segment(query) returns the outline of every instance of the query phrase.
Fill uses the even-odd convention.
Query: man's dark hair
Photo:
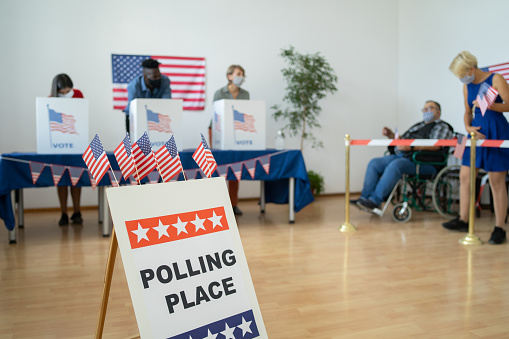
[[[157,60],[151,59],[145,59],[141,64],[142,67],[144,68],[153,69],[158,68],[160,64]]]
[[[427,100],[426,103],[430,103],[429,102],[436,104],[434,105],[437,105],[439,111],[441,112],[441,107],[439,103],[435,101],[431,100]]]

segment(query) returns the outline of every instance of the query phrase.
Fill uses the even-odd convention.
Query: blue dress
[[[476,107],[474,118],[472,122],[472,126],[481,126],[479,132],[485,135],[486,139],[495,140],[509,140],[509,124],[503,113],[493,111],[488,109],[483,117],[480,109]],[[504,171],[509,170],[509,148],[476,147],[476,168],[481,168],[489,172]],[[468,95],[467,101],[472,109],[472,103],[476,98],[482,83],[478,84],[471,83],[467,85]],[[470,148],[466,147],[462,164],[466,166],[470,166]],[[491,86],[494,74],[492,74],[484,81]],[[503,102],[499,95],[494,102],[499,103]]]

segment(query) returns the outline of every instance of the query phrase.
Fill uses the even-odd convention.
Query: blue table
[[[302,153],[298,150],[289,150],[279,151],[271,150],[239,151],[230,151],[212,150],[218,166],[236,163],[265,156],[270,156],[270,169],[268,175],[259,162],[254,162],[254,179],[244,167],[241,176],[241,180],[262,180],[261,191],[261,209],[264,213],[265,202],[284,204],[289,203],[289,222],[294,223],[294,213],[299,211],[314,200],[311,190]],[[51,170],[48,166],[44,167],[34,186],[29,162],[34,162],[79,167],[86,167],[80,155],[53,155],[29,153],[11,153],[2,155],[0,162],[0,218],[4,220],[5,225],[9,230],[9,236],[10,242],[16,242],[15,221],[10,192],[14,190],[18,192],[18,225],[23,226],[23,188],[32,188],[54,186]],[[103,222],[103,216],[104,187],[112,185],[108,176],[106,174],[99,184],[99,220]],[[193,150],[179,152],[184,170],[190,170],[199,168],[192,158]],[[92,186],[88,175],[85,171],[75,186]],[[66,173],[58,184],[62,186],[71,186],[70,178]],[[112,153],[107,155],[114,170],[120,169]],[[225,176],[229,180],[237,180],[234,174],[230,169]],[[104,230],[103,235],[108,235],[109,231]],[[179,180],[183,180],[182,173]]]

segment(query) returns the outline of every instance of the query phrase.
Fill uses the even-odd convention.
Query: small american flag
[[[502,75],[507,82],[509,82],[509,62],[505,63],[503,63],[481,68],[481,70],[487,72],[498,73]]]
[[[166,133],[173,133],[170,126],[171,118],[167,115],[153,112],[153,111],[148,109],[147,106],[145,106],[147,114],[147,118],[148,130],[151,131],[151,130]]]
[[[234,123],[234,129],[236,130],[240,130],[250,132],[256,132],[254,125],[255,120],[253,116],[239,112],[232,107],[233,111]]]
[[[174,135],[155,153],[156,160],[164,182],[169,182],[173,178],[179,174],[182,168],[181,162],[174,138]]]
[[[476,99],[479,105],[479,107],[483,116],[484,116],[485,113],[487,109],[488,109],[492,106],[498,95],[498,91],[487,83],[482,83],[481,85]]]
[[[208,146],[203,134],[201,134],[201,139],[202,139],[200,144],[194,153],[192,157],[196,162],[207,177],[210,178],[217,168],[217,164]]]
[[[214,113],[214,129],[219,132],[221,132],[221,119],[220,115],[218,115],[215,111]]]
[[[98,184],[102,178],[107,172],[110,166],[108,159],[101,143],[97,134],[87,148],[82,156],[89,170],[89,172],[93,177]]]
[[[145,60],[151,58],[156,60],[161,63],[159,67],[161,73],[169,77],[171,82],[171,91],[173,99],[183,99],[183,110],[204,110],[205,106],[205,58],[197,57],[183,57],[161,56],[137,55],[124,55],[112,54],[113,99],[113,103],[114,109],[124,109],[127,104],[127,86],[130,81],[136,77],[142,75],[142,70],[141,63]]]
[[[135,179],[141,180],[157,167],[154,154],[152,150],[149,138],[146,131],[142,136],[132,147],[132,152],[136,164],[138,177]]]
[[[467,137],[463,135],[459,134],[458,133],[457,139],[457,143],[454,151],[453,156],[459,159],[462,159],[465,150],[467,139]]]
[[[134,159],[132,155],[132,151],[130,141],[129,134],[127,134],[121,143],[117,147],[114,151],[114,155],[122,172],[124,179],[126,180],[136,171]]]
[[[75,134],[79,134],[76,130],[74,125],[76,122],[74,116],[56,112],[47,105],[48,111],[49,113],[50,131],[56,131],[64,133]]]

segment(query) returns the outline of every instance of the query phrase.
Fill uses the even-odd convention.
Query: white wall
[[[476,56],[480,67],[496,64],[509,61],[507,18],[509,11],[509,0],[485,0],[481,1],[467,0],[428,0],[424,1],[404,0],[399,2],[399,70],[398,85],[399,89],[398,102],[398,123],[401,128],[405,129],[416,121],[420,116],[420,109],[427,98],[438,101],[442,107],[442,118],[452,124],[456,131],[465,133],[463,118],[464,110],[462,88],[462,84],[448,69],[451,62],[460,51],[468,50]]]
[[[326,145],[320,150],[305,149],[306,166],[325,175],[326,193],[344,192],[344,135],[349,132],[353,138],[368,138],[380,135],[381,124],[386,121],[395,122],[397,118],[398,5],[397,0],[283,1],[260,1],[242,2],[230,0],[164,1],[55,1],[0,1],[0,66],[3,80],[0,84],[1,119],[0,128],[0,153],[35,151],[35,96],[48,96],[52,77],[61,72],[69,74],[75,85],[90,101],[90,134],[99,133],[106,150],[112,150],[124,136],[124,115],[112,109],[110,54],[150,54],[205,57],[207,62],[207,106],[204,112],[185,112],[184,125],[188,134],[184,148],[195,148],[195,134],[205,131],[209,123],[212,97],[215,90],[225,85],[225,70],[231,63],[240,63],[246,70],[247,80],[244,85],[253,99],[266,101],[268,110],[267,145],[272,148],[277,129],[283,125],[272,123],[270,106],[281,103],[285,86],[280,71],[283,65],[279,49],[292,45],[302,52],[321,52],[329,61],[339,77],[338,92],[322,101],[322,129],[313,131]],[[357,148],[352,156],[351,190],[359,192],[367,160],[381,150]],[[25,191],[27,208],[58,206],[54,188]],[[257,195],[257,184],[242,182],[241,197]],[[96,195],[87,187],[84,191],[83,205],[94,205]],[[286,140],[287,147],[299,148],[298,140]]]

